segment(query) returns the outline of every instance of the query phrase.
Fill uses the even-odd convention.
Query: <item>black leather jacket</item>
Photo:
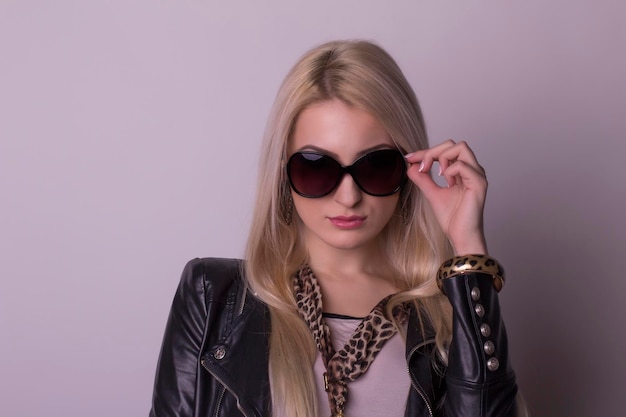
[[[156,375],[151,417],[270,416],[270,394],[268,374],[268,337],[271,323],[268,308],[246,288],[246,281],[240,278],[241,260],[208,258],[192,260],[186,267],[174,299],[166,329]],[[407,401],[406,416],[489,417],[516,417],[515,399],[517,390],[514,374],[509,364],[506,334],[500,315],[498,299],[490,275],[469,274],[444,280],[444,288],[454,309],[453,326],[453,340],[449,349],[449,360],[443,376],[433,368],[434,342],[431,331],[421,332],[415,313],[410,317],[406,343],[406,357],[412,385]],[[489,359],[493,368],[495,358],[500,366],[490,371]],[[488,341],[492,342],[495,349],[490,355],[491,346]]]

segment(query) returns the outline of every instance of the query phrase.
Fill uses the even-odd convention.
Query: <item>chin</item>
[[[375,241],[375,237],[355,237],[340,239],[323,239],[324,243],[333,248],[340,250],[353,250],[367,247],[372,245]]]

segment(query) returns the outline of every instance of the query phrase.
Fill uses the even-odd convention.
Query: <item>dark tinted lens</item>
[[[405,179],[406,165],[404,158],[399,151],[392,149],[385,149],[374,151],[365,155],[353,164],[351,170],[354,179],[362,190],[369,194],[376,196],[383,196],[390,195],[398,191],[401,187]]]
[[[292,188],[299,194],[306,197],[321,197],[329,193],[334,189],[341,178],[342,170],[341,166],[333,159],[327,156],[321,154],[308,152],[294,153],[288,161],[287,172]]]

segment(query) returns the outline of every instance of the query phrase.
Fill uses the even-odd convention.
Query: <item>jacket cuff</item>
[[[515,398],[517,391],[514,374],[509,361],[507,336],[501,316],[498,295],[491,275],[478,272],[472,272],[444,279],[443,288],[453,308],[453,334],[449,349],[448,366],[446,371],[447,399],[446,403],[467,410],[475,410],[477,416],[515,416]],[[455,415],[454,410],[450,410],[450,415]]]

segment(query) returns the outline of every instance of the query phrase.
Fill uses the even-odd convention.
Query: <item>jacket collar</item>
[[[264,416],[271,406],[268,366],[270,316],[268,307],[244,288],[236,298],[238,302],[225,305],[224,317],[233,321],[226,328],[226,334],[208,339],[218,341],[207,347],[201,357],[202,366],[209,372],[236,397],[241,411],[247,416]],[[406,358],[413,387],[409,400],[415,407],[407,407],[407,415],[415,415],[408,410],[425,407],[432,414],[433,405],[439,385],[436,381],[440,379],[433,375],[432,358],[435,334],[434,329],[424,315],[419,316],[413,308],[409,315],[406,338]]]

